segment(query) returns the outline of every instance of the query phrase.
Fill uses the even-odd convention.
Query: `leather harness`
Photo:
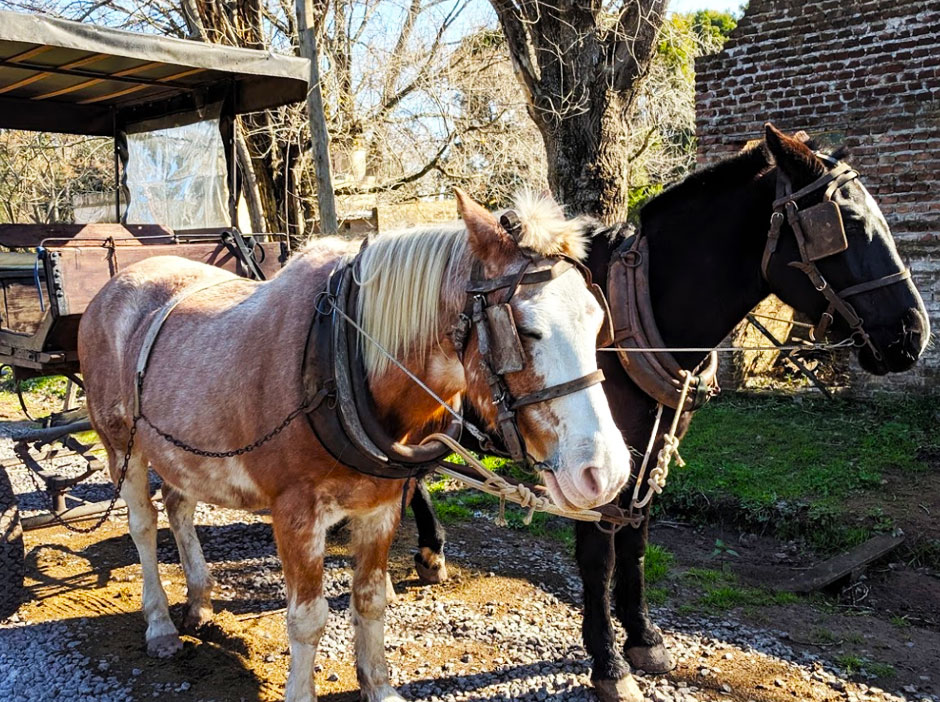
[[[634,233],[626,238],[614,253],[609,264],[607,290],[614,330],[614,341],[619,348],[630,349],[662,348],[666,346],[657,328],[652,307],[649,284],[648,243],[641,233]],[[682,367],[671,353],[658,351],[625,351],[616,351],[621,365],[635,384],[655,401],[675,410],[690,412],[700,407],[719,392],[717,377],[718,360],[716,351],[712,351],[696,369],[684,402],[679,405],[685,380]]]
[[[868,346],[876,360],[882,360],[882,354],[874,345],[864,327],[864,321],[846,298],[869,292],[911,279],[910,269],[906,269],[837,291],[833,290],[821,273],[816,263],[820,259],[843,252],[849,248],[839,206],[832,198],[836,190],[860,175],[847,164],[840,163],[823,154],[816,154],[832,166],[827,172],[808,185],[794,192],[789,178],[777,167],[777,192],[761,265],[763,278],[770,284],[769,269],[771,259],[776,251],[782,226],[785,220],[795,236],[801,260],[787,263],[806,274],[817,291],[825,297],[829,305],[813,329],[813,339],[823,339],[837,312],[847,323],[856,346]],[[821,202],[801,210],[796,204],[798,200],[825,187]]]

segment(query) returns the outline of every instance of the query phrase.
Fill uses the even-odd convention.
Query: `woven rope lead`
[[[558,507],[551,500],[536,493],[525,484],[511,484],[496,473],[488,469],[472,454],[465,449],[451,437],[441,433],[434,433],[425,438],[422,442],[440,441],[461,457],[481,478],[476,480],[457,471],[442,466],[435,469],[439,473],[459,481],[473,488],[498,497],[500,501],[500,516],[505,523],[505,502],[511,502],[529,510],[523,522],[529,524],[536,511],[545,512],[559,516],[580,521],[599,522],[603,517],[602,513],[592,510],[568,510]]]
[[[635,490],[631,508],[631,513],[634,509],[643,509],[649,504],[655,494],[660,494],[664,489],[668,475],[670,463],[674,457],[677,463],[682,468],[685,464],[678,452],[679,444],[679,439],[676,435],[679,421],[682,413],[677,411],[674,415],[669,431],[663,437],[663,446],[657,457],[657,463],[651,472],[647,482],[649,489],[643,500],[637,500],[639,481]],[[680,396],[679,407],[683,407],[694,376],[692,372],[682,371],[684,381]],[[657,431],[655,425],[647,455],[643,458],[645,467]],[[660,416],[658,413],[657,418],[657,425]]]

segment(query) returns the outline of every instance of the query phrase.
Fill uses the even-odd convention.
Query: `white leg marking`
[[[288,607],[287,622],[291,654],[291,664],[285,696],[286,702],[315,702],[314,667],[317,645],[326,625],[328,614],[328,605],[325,598],[321,597],[313,600],[298,604],[292,599]]]
[[[386,603],[387,563],[387,550],[391,532],[397,527],[398,504],[376,509],[371,515],[354,519],[351,524],[353,536],[353,548],[357,557],[350,608],[354,631],[357,674],[360,686],[361,699],[367,702],[405,702],[390,684],[384,644],[384,618]],[[383,554],[374,553],[377,544],[385,544]]]
[[[182,643],[169,615],[167,598],[162,586],[158,568],[156,543],[157,527],[157,514],[150,499],[147,475],[147,463],[138,455],[131,458],[128,465],[126,477],[121,490],[121,496],[127,504],[129,529],[140,558],[143,577],[143,611],[147,625],[146,638],[149,656],[169,657],[182,648]],[[117,456],[118,461],[124,456]]]

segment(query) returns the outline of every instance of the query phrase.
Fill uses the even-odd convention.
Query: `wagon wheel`
[[[25,570],[25,558],[23,538],[19,510],[11,482],[5,470],[0,467],[0,621],[15,613],[23,599]]]

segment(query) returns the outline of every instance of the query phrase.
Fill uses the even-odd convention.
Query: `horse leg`
[[[352,547],[356,560],[350,605],[355,636],[356,665],[362,700],[366,702],[404,702],[389,682],[384,643],[384,617],[386,605],[386,580],[388,552],[398,524],[399,516],[399,505],[394,502],[351,520]]]
[[[210,573],[194,525],[193,518],[196,501],[164,482],[163,493],[167,515],[178,549],[187,584],[187,612],[183,626],[186,631],[195,631],[210,621],[213,614],[211,595],[215,582]]]
[[[418,540],[419,552],[414,555],[416,571],[421,581],[428,584],[436,584],[446,581],[448,577],[443,550],[446,534],[445,530],[438,520],[431,501],[430,495],[424,481],[418,481],[411,502],[418,534]]]
[[[610,612],[610,584],[614,563],[614,541],[612,536],[601,531],[594,523],[576,522],[576,555],[584,590],[583,638],[586,650],[593,659],[592,681],[599,699],[603,702],[642,702],[643,697],[636,683],[630,674],[630,668],[617,650]]]
[[[129,530],[138,552],[142,568],[143,581],[142,606],[147,625],[146,638],[148,655],[163,658],[171,656],[183,647],[176,628],[170,618],[167,598],[162,586],[158,568],[156,539],[157,533],[157,513],[150,498],[147,468],[147,461],[138,453],[130,456],[124,481],[121,490],[121,496],[127,505]],[[116,474],[112,467],[112,475]]]
[[[639,528],[624,527],[616,534],[616,566],[615,609],[618,618],[627,632],[627,641],[625,645],[625,653],[633,666],[649,673],[658,674],[667,672],[675,668],[675,663],[664,643],[662,635],[649,618],[645,589],[645,555],[648,539],[649,509],[645,510],[643,525]]]
[[[339,512],[318,504],[315,498],[300,490],[289,490],[276,500],[272,508],[272,521],[278,550],[282,563],[287,592],[287,625],[291,656],[290,668],[285,695],[285,702],[316,702],[314,663],[318,644],[326,625],[329,611],[328,603],[323,594],[323,570],[326,530],[341,516]]]

